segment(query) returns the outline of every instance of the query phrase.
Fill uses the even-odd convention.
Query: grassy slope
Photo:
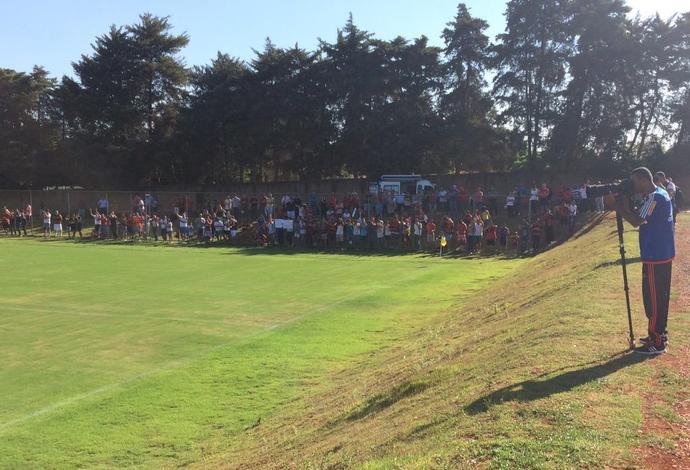
[[[478,468],[590,468],[642,466],[642,457],[634,450],[645,445],[672,447],[677,436],[640,433],[650,381],[655,380],[658,398],[653,411],[667,420],[675,420],[673,404],[689,385],[688,380],[663,362],[642,360],[627,353],[627,330],[614,220],[609,217],[605,223],[584,231],[577,238],[522,265],[515,273],[493,284],[490,289],[468,300],[465,306],[407,342],[400,342],[388,352],[377,354],[355,368],[333,375],[321,393],[295,403],[248,432],[242,440],[225,443],[230,448],[202,463],[234,468]],[[627,235],[636,333],[644,333],[646,326],[639,296],[640,270],[635,235],[631,230]],[[673,312],[670,327],[675,345],[686,344],[690,333],[690,312]],[[685,232],[690,218],[686,216],[680,226]]]
[[[237,436],[283,406],[300,407],[301,397],[325,388],[327,378],[364,360],[371,354],[432,323],[457,302],[513,269],[520,261],[441,260],[416,256],[343,256],[311,254],[269,254],[257,250],[173,248],[0,239],[2,302],[0,313],[0,467],[145,466],[179,465],[204,459],[237,440]]]

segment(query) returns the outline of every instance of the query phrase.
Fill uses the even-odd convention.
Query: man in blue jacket
[[[647,337],[641,340],[643,345],[635,349],[636,353],[647,355],[657,355],[665,352],[668,338],[667,323],[671,284],[672,262],[675,255],[673,207],[671,199],[665,188],[655,185],[652,173],[646,168],[642,167],[634,170],[631,175],[634,191],[643,197],[643,203],[638,211],[632,210],[626,197],[618,202],[617,209],[624,218],[635,227],[639,227],[639,238],[641,258],[643,265],[643,296],[645,312],[649,321]]]

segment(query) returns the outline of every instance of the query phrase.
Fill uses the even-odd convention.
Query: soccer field
[[[201,460],[280,407],[324,386],[330,375],[356,363],[368,353],[384,348],[433,322],[468,295],[511,271],[520,261],[447,259],[416,255],[369,256],[272,252],[254,249],[173,247],[32,240],[0,240],[2,307],[0,311],[0,467],[121,466],[180,465]]]

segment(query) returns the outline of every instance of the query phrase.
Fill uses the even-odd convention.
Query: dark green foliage
[[[29,74],[0,69],[0,184],[8,187],[65,184],[118,187],[149,187],[170,184],[221,184],[236,181],[305,180],[342,176],[377,176],[382,173],[484,171],[503,170],[526,163],[533,169],[549,166],[566,170],[585,169],[614,173],[644,162],[682,169],[690,143],[690,12],[668,19],[631,17],[623,0],[509,0],[506,9],[506,28],[493,45],[485,32],[489,25],[461,3],[442,34],[444,48],[430,47],[427,38],[380,40],[349,19],[333,43],[322,40],[316,51],[278,47],[269,40],[248,64],[222,52],[208,65],[188,68],[179,57],[190,38],[172,33],[168,19],[144,13],[135,25],[114,27],[94,41],[93,50],[73,64],[75,76],[54,80],[39,66]]]

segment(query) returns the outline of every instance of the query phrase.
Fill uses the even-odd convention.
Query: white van
[[[383,175],[379,183],[379,192],[391,192],[395,195],[403,194],[414,195],[423,195],[427,189],[433,189],[435,185],[420,175]]]

